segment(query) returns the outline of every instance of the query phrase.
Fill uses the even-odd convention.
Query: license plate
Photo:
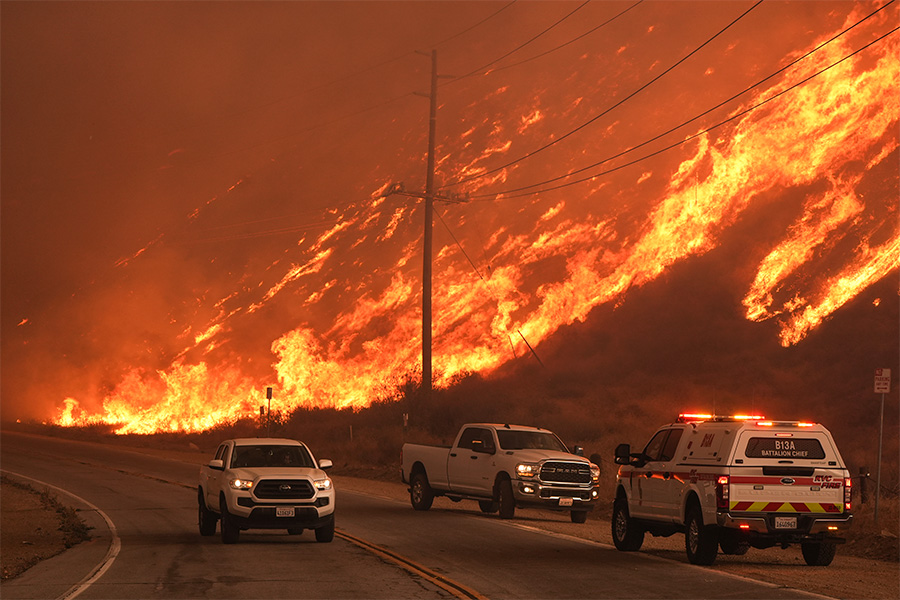
[[[568,507],[573,506],[574,502],[573,498],[560,498],[559,501],[559,506],[566,507]]]
[[[797,529],[797,517],[791,517],[775,516],[775,529]]]
[[[295,512],[294,507],[276,507],[276,517],[295,517]]]

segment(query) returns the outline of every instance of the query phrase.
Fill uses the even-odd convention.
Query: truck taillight
[[[844,510],[849,512],[851,509],[852,480],[849,476],[844,479]]]
[[[726,474],[718,477],[716,484],[716,503],[717,509],[726,510],[729,508],[729,478]]]

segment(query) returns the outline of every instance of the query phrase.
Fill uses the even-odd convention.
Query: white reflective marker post
[[[874,389],[875,393],[881,393],[880,421],[879,422],[879,440],[877,462],[876,485],[876,490],[874,516],[874,520],[876,527],[878,523],[879,503],[881,484],[881,468],[883,445],[883,423],[885,394],[890,392],[891,373],[890,369],[876,369]]]

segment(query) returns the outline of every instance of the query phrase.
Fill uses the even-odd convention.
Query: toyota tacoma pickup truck
[[[241,529],[284,529],[291,534],[301,534],[304,529],[314,529],[317,542],[332,542],[334,535],[335,492],[332,481],[324,472],[333,466],[330,459],[316,460],[307,446],[297,440],[270,438],[230,439],[221,443],[213,459],[200,468],[198,491],[199,516],[198,520],[200,535],[211,536],[215,534],[217,522],[220,523],[221,539],[226,544],[237,543]]]
[[[692,564],[712,565],[720,548],[723,554],[741,555],[750,549],[799,544],[807,565],[826,566],[832,562],[838,544],[851,522],[851,479],[830,432],[819,423],[768,420],[761,416],[721,416],[682,413],[675,422],[658,429],[640,453],[631,453],[629,444],[620,444],[615,450],[615,461],[619,466],[612,520],[612,532],[615,545],[621,551],[639,551],[645,532],[659,537],[684,532],[687,557]]]
[[[540,428],[503,424],[477,424],[462,425],[451,448],[404,443],[401,454],[401,480],[408,484],[412,508],[420,511],[429,510],[435,496],[445,496],[454,501],[465,499],[477,500],[482,513],[498,512],[502,519],[514,518],[516,506],[534,506],[570,512],[572,522],[583,523],[598,499],[599,467],[581,456],[569,452],[566,446],[553,432]]]

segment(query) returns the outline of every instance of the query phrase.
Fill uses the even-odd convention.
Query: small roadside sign
[[[874,390],[875,393],[890,393],[891,373],[891,369],[875,369]]]

